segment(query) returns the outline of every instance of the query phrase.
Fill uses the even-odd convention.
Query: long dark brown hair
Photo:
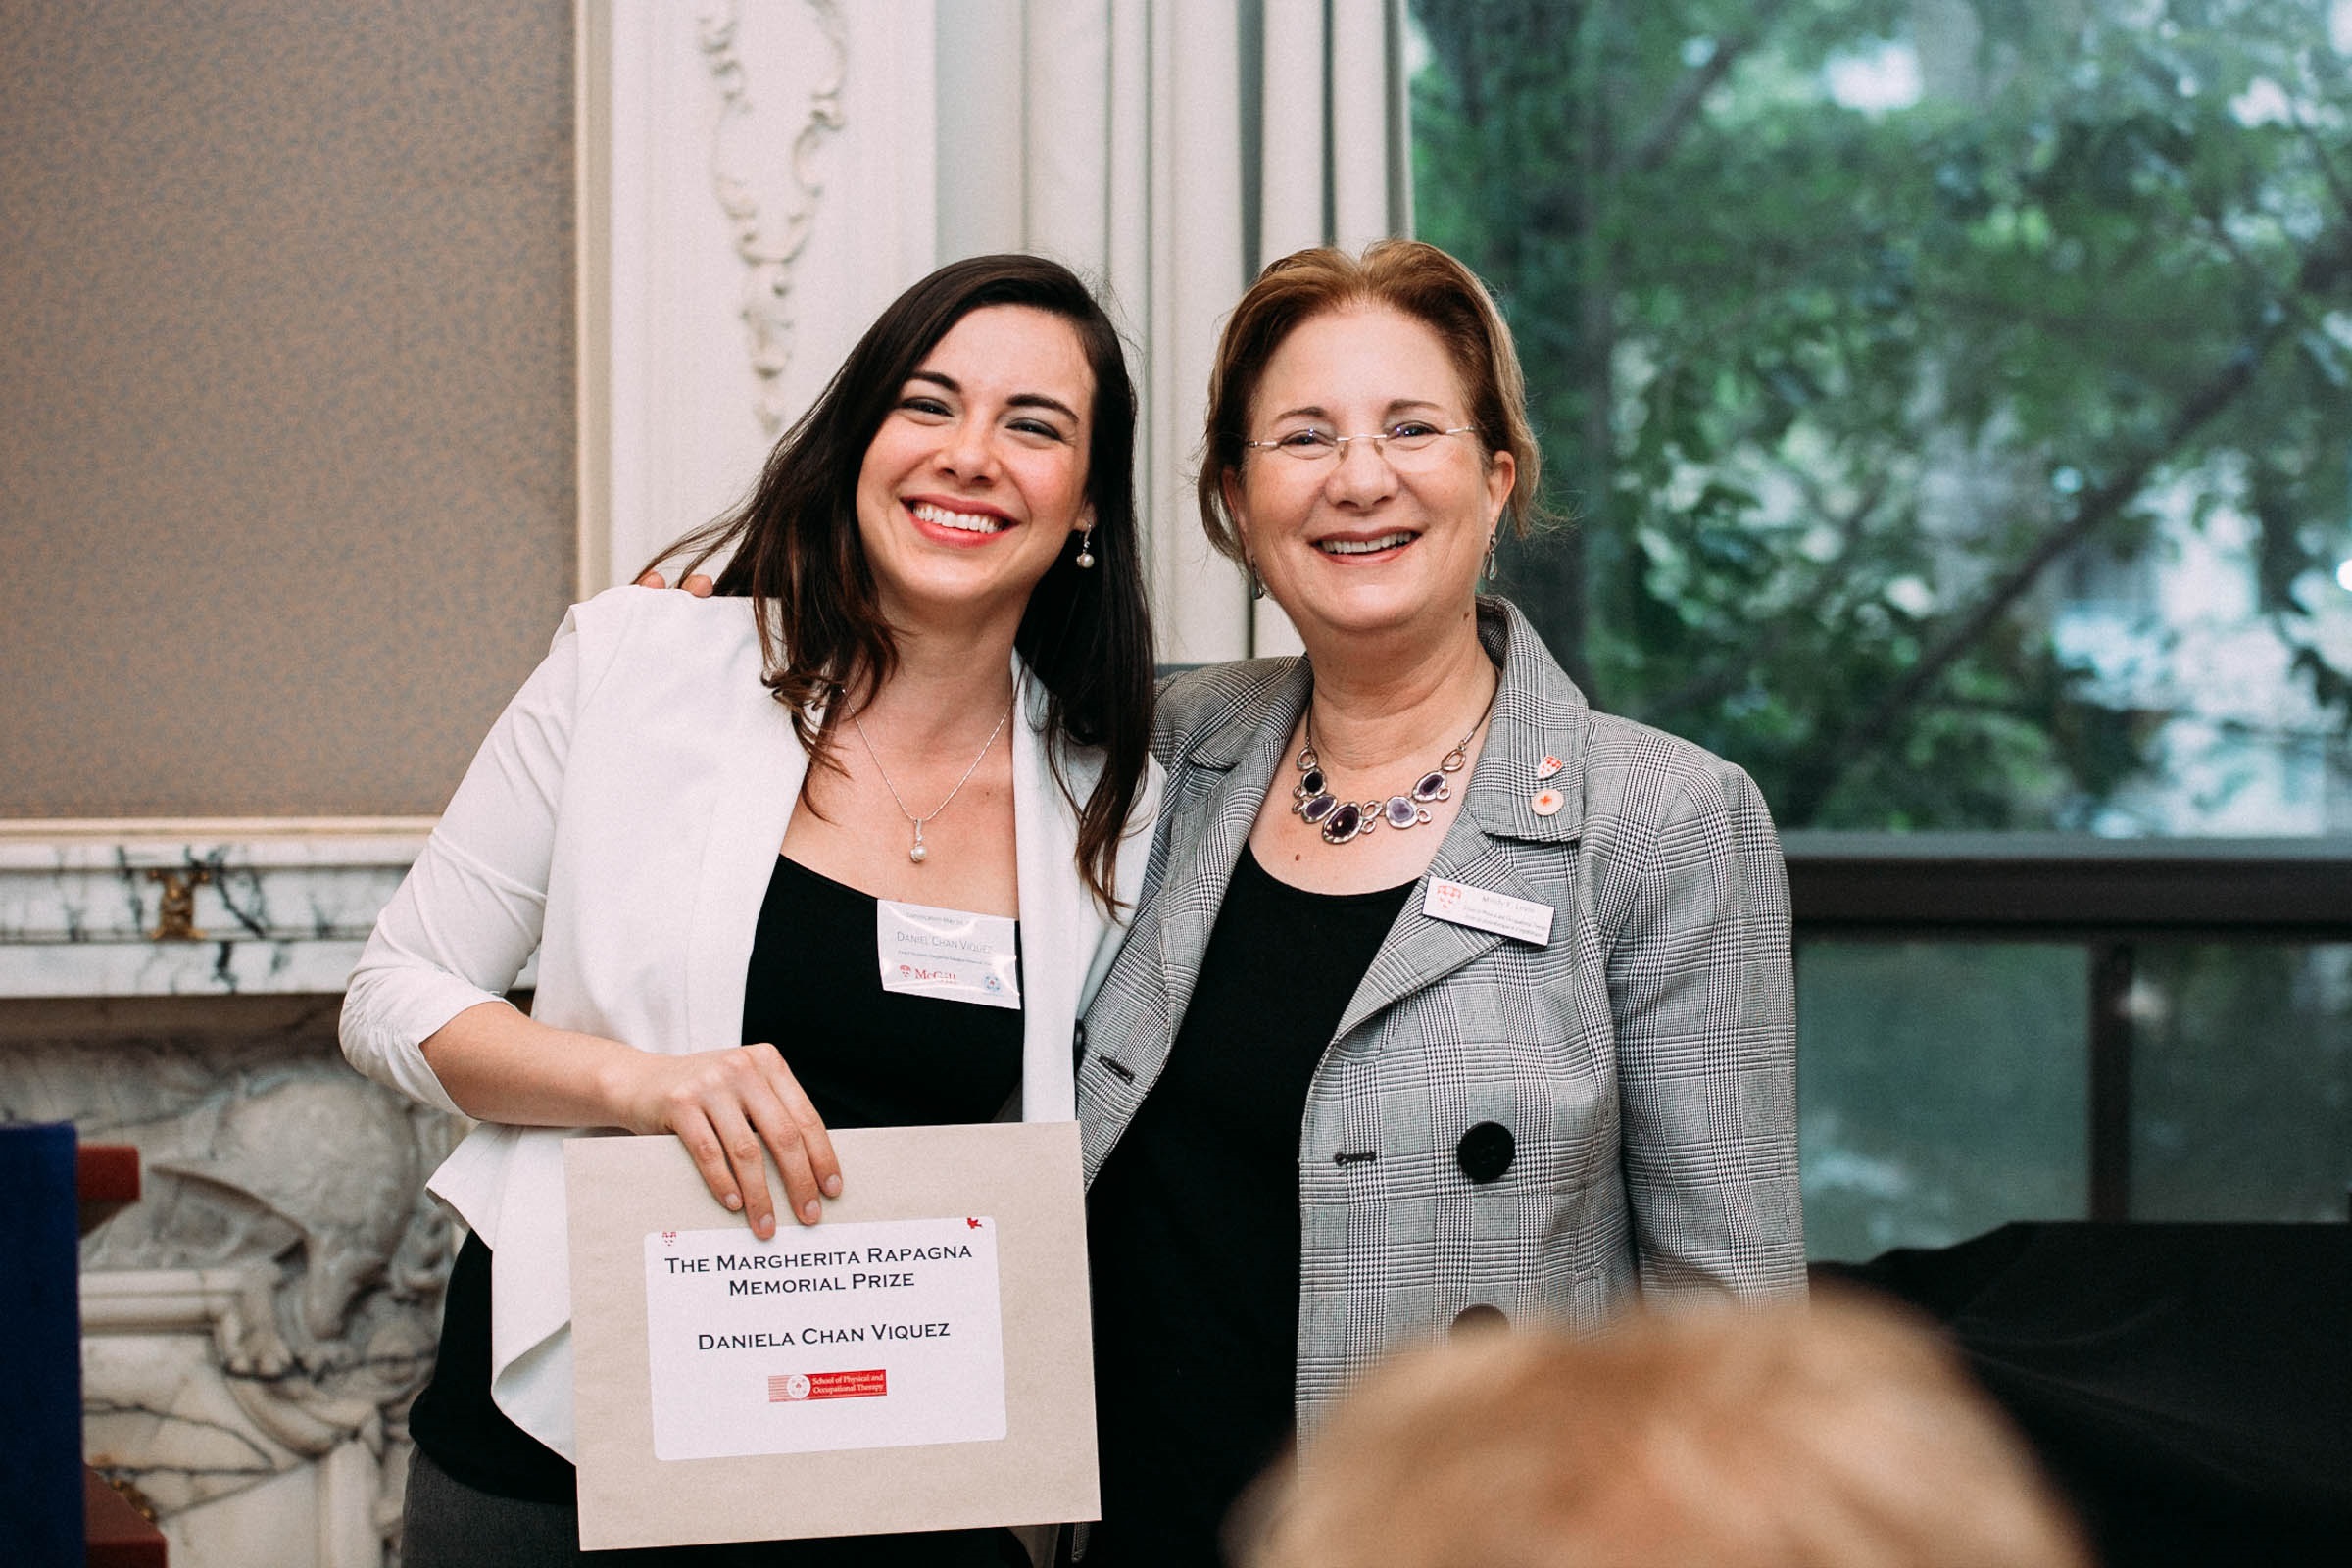
[[[813,405],[777,442],[752,494],[739,508],[669,546],[653,565],[684,559],[679,578],[726,549],[733,554],[715,579],[715,594],[754,598],[767,687],[788,710],[799,740],[821,764],[844,704],[826,701],[844,681],[869,694],[887,680],[899,662],[858,528],[855,494],[866,451],[910,374],[956,322],[975,309],[1005,304],[1036,308],[1067,321],[1082,345],[1095,381],[1086,490],[1093,508],[1092,569],[1076,566],[1076,537],[1035,587],[1016,634],[1015,647],[1047,697],[1046,739],[1056,781],[1078,814],[1077,869],[1094,896],[1112,908],[1116,852],[1147,762],[1153,686],[1152,646],[1134,502],[1134,438],[1138,403],[1116,328],[1083,282],[1064,266],[1040,257],[1007,254],[971,258],[942,267],[902,294],[865,332]],[[1088,799],[1079,803],[1065,770],[1064,751],[1071,744],[1101,749],[1104,765]]]

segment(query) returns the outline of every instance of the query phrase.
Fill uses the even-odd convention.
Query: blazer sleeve
[[[1744,771],[1709,757],[1672,795],[1631,884],[1632,896],[1609,955],[1608,989],[1617,1032],[1624,1173],[1634,1223],[1641,1285],[1646,1297],[1725,1289],[1744,1298],[1802,1294],[1805,1280],[1795,1117],[1795,1054],[1788,894],[1784,863],[1767,807]]]
[[[482,1002],[502,1000],[539,944],[564,776],[584,678],[580,607],[574,607],[553,640],[550,653],[503,712],[479,750],[420,855],[381,913],[349,982],[338,1029],[345,1055],[361,1072],[426,1104],[461,1111],[423,1057],[421,1043],[458,1014]]]

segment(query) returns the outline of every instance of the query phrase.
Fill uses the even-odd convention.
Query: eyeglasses
[[[1422,421],[1404,421],[1382,431],[1344,435],[1316,426],[1301,427],[1269,440],[1242,442],[1245,449],[1275,451],[1302,464],[1321,465],[1340,461],[1350,442],[1369,442],[1375,452],[1386,458],[1393,466],[1412,466],[1421,456],[1434,452],[1442,438],[1478,432],[1476,425],[1441,429]]]

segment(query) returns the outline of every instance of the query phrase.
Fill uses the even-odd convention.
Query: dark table
[[[2082,1517],[2108,1568],[2179,1563],[2352,1564],[2352,1225],[2016,1223],[1948,1249],[1893,1250],[1864,1264],[1815,1264],[1814,1281],[1857,1284],[1908,1302],[1948,1329],[1981,1383],[2014,1419]]]

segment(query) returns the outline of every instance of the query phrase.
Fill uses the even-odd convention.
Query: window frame
[[[2127,1002],[2134,980],[2136,946],[2143,941],[2287,944],[2352,942],[2352,838],[2108,840],[2069,834],[1794,832],[1784,835],[1795,955],[1811,940],[1911,942],[2029,941],[2081,946],[2087,950],[2088,1218],[2119,1222],[2131,1218],[2133,1023]]]

